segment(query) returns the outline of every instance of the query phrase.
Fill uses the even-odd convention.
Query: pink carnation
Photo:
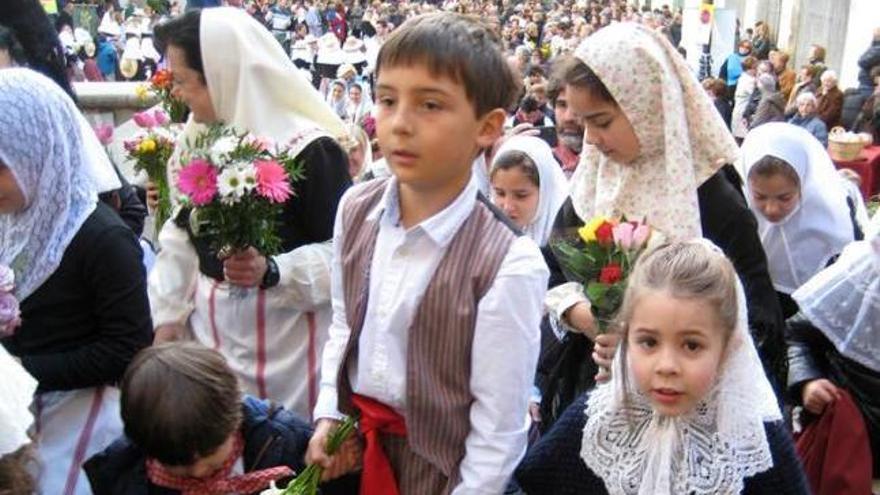
[[[180,170],[178,177],[177,184],[180,191],[187,195],[196,206],[202,206],[211,202],[217,192],[218,187],[217,182],[217,172],[214,166],[202,159],[194,159],[187,166]]]
[[[257,190],[260,195],[276,203],[284,203],[292,194],[292,192],[285,169],[275,161],[255,161],[257,184]]]
[[[155,127],[157,124],[155,116],[145,111],[146,112],[138,112],[133,115],[133,120],[139,127],[149,129]]]

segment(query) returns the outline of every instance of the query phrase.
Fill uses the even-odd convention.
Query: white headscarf
[[[855,242],[849,245],[834,264],[820,272],[797,290],[792,296],[798,304],[801,311],[833,344],[840,354],[861,364],[876,372],[880,372],[880,237],[875,236],[870,240]]]
[[[640,156],[631,164],[616,163],[593,146],[585,144],[579,165],[571,180],[573,207],[584,222],[598,214],[644,219],[671,240],[702,236],[697,188],[724,164],[733,162],[737,156],[737,146],[708,96],[694,77],[686,63],[662,34],[637,24],[619,23],[603,28],[585,40],[574,53],[600,78],[633,126],[641,148]]]
[[[355,105],[350,98],[348,99],[346,112],[349,119],[354,123],[360,123],[361,119],[370,114],[372,110],[373,104],[368,85],[361,82],[356,81],[351,83],[351,87],[357,86],[361,91],[361,100],[359,104]]]
[[[300,74],[282,48],[267,30],[241,9],[227,7],[202,10],[200,38],[205,75],[216,114],[219,120],[256,134],[285,142],[303,131],[317,127],[333,136],[344,135],[344,125],[321,100],[320,94]]]
[[[610,495],[667,495],[685,493],[697,495],[741,494],[744,479],[771,468],[774,464],[763,423],[782,420],[781,413],[748,329],[746,302],[742,286],[737,278],[738,319],[726,350],[714,387],[691,413],[675,417],[662,416],[654,411],[648,398],[637,390],[631,368],[627,367],[625,381],[620,348],[614,360],[612,377],[609,383],[600,385],[591,393],[586,410],[588,418],[584,429],[581,456],[589,468],[602,479]],[[707,240],[691,241],[704,244],[721,256],[723,252]]]
[[[342,117],[346,116],[346,113],[348,105],[347,86],[344,80],[340,79],[337,79],[332,82],[328,88],[326,98],[327,103],[337,116]],[[341,85],[342,89],[341,97],[337,98],[334,97],[334,88]]]
[[[0,374],[3,378],[0,382],[0,457],[13,453],[31,441],[27,433],[34,420],[29,408],[33,400],[33,395],[37,387],[37,381],[8,353],[4,347],[0,345]]]
[[[11,68],[0,71],[0,151],[0,161],[12,170],[26,200],[26,207],[17,213],[0,215],[0,263],[11,267],[16,275],[15,295],[21,300],[25,299],[44,283],[59,266],[64,253],[73,238],[96,207],[98,191],[115,180],[115,188],[119,188],[119,180],[115,175],[93,132],[70,98],[53,81],[31,70]]]
[[[753,209],[748,174],[757,161],[768,155],[784,160],[794,168],[800,180],[800,206],[780,223],[770,223],[760,212],[755,211],[760,235],[768,260],[769,273],[777,290],[789,295],[826,266],[830,258],[840,253],[845,246],[854,240],[854,230],[847,203],[843,179],[837,172],[826,150],[808,131],[792,124],[777,122],[760,126],[750,132],[744,141],[742,149],[747,198]]]
[[[278,142],[291,144],[293,155],[297,154],[314,140],[324,136],[337,137],[345,134],[344,124],[331,110],[320,95],[295,67],[275,38],[243,10],[228,6],[202,10],[200,25],[200,43],[206,81],[217,119],[229,125]],[[179,139],[179,143],[169,165],[169,183],[174,184],[186,143],[206,128],[195,122],[191,116]]]
[[[143,57],[151,60],[155,62],[160,62],[161,56],[155,48],[152,35],[145,35],[141,38],[140,49]]]
[[[547,143],[539,138],[531,136],[515,136],[505,141],[498,150],[493,160],[493,168],[499,158],[509,151],[518,151],[527,155],[536,165],[539,177],[539,203],[534,217],[524,230],[525,234],[529,236],[540,246],[546,245],[552,231],[554,221],[559,210],[567,198],[569,186],[566,178]]]

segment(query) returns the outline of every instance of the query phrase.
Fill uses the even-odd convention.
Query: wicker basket
[[[852,161],[858,158],[862,150],[867,144],[860,136],[858,140],[853,141],[851,137],[852,133],[847,133],[844,128],[839,126],[833,128],[829,134],[829,145],[828,150],[832,159],[836,161]],[[845,136],[850,139],[844,139]]]

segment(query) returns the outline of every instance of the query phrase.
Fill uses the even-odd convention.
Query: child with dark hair
[[[448,12],[411,18],[388,38],[379,53],[377,67],[377,137],[394,176],[389,179],[376,179],[353,187],[340,202],[334,232],[334,254],[332,276],[333,322],[325,349],[320,393],[314,416],[319,418],[307,458],[324,466],[328,478],[346,472],[339,456],[327,457],[323,448],[335,423],[345,415],[360,414],[360,428],[366,439],[361,493],[443,494],[501,493],[527,445],[525,415],[537,358],[541,309],[548,273],[535,242],[512,229],[506,218],[481,195],[471,166],[475,158],[501,135],[506,110],[517,91],[517,83],[491,32],[477,20]]]
[[[309,425],[292,413],[265,401],[241,394],[236,376],[219,353],[194,342],[162,344],[146,349],[137,356],[125,374],[121,386],[121,414],[126,435],[86,462],[85,468],[95,494],[168,493],[251,493],[267,488],[270,482],[289,478],[304,467],[303,457],[311,432]]]

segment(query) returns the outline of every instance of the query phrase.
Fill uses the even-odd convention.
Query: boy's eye
[[[435,111],[433,110],[438,110],[441,108],[440,104],[434,101],[427,101],[423,103],[423,107],[428,110]]]

